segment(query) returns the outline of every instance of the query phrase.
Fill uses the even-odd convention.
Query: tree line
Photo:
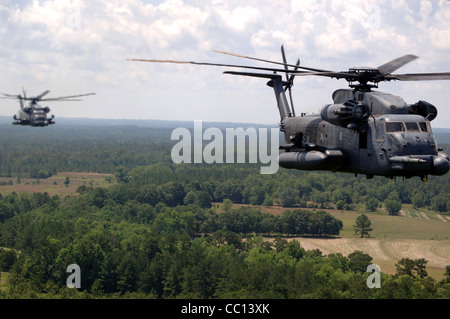
[[[347,174],[340,174],[325,172],[310,172],[290,170],[279,170],[275,175],[260,175],[257,167],[243,164],[239,165],[166,164],[158,163],[128,170],[122,169],[121,175],[126,176],[126,180],[121,179],[121,192],[128,192],[136,194],[136,199],[147,196],[147,200],[154,203],[166,197],[164,190],[157,192],[155,185],[165,182],[172,183],[168,189],[174,195],[172,199],[182,204],[185,196],[181,189],[190,194],[190,201],[194,200],[197,192],[206,192],[214,203],[228,199],[235,203],[257,205],[309,208],[333,208],[343,210],[353,210],[357,207],[362,205],[366,211],[376,211],[383,207],[390,214],[394,215],[399,212],[403,204],[411,204],[416,208],[428,208],[444,214],[448,213],[450,209],[449,187],[450,176],[430,177],[430,182],[424,183],[418,179],[396,180],[389,180],[380,177],[369,180],[362,176],[353,177]]]

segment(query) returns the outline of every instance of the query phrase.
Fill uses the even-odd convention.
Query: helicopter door
[[[359,135],[359,165],[361,170],[365,171],[367,168],[368,157],[367,156],[367,146],[368,136],[367,132],[360,132]]]
[[[367,149],[367,142],[368,136],[367,132],[361,132],[359,135],[359,148],[360,150],[365,149]]]

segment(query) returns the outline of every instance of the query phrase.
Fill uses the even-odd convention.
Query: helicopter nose
[[[448,158],[441,156],[436,156],[433,161],[433,173],[436,175],[442,175],[446,174],[449,170],[450,168],[450,164]]]

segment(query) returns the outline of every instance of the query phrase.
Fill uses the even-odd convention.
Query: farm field
[[[379,265],[384,272],[391,274],[396,272],[395,262],[403,258],[417,259],[423,258],[428,261],[427,268],[428,274],[438,279],[444,275],[446,265],[450,265],[450,222],[446,217],[435,213],[415,211],[417,215],[406,214],[403,210],[399,216],[393,216],[377,213],[368,213],[367,215],[372,222],[371,238],[359,238],[353,234],[353,225],[360,212],[330,213],[343,221],[344,226],[341,232],[342,238],[335,239],[337,241],[322,239],[305,239],[299,240],[306,250],[318,248],[325,254],[339,252],[345,255],[355,250],[360,250],[372,256],[374,263]],[[405,210],[414,211],[409,205],[405,205]],[[432,217],[424,218],[425,213]]]
[[[6,195],[11,193],[14,191],[17,193],[22,193],[47,192],[50,196],[57,195],[63,197],[75,193],[76,189],[81,185],[100,187],[104,187],[110,185],[115,180],[111,174],[90,173],[68,172],[61,172],[46,179],[26,178],[21,178],[19,182],[16,177],[0,177],[0,194]],[[69,181],[67,185],[65,183],[67,176]]]
[[[399,216],[391,216],[384,212],[366,213],[372,223],[373,230],[370,234],[370,238],[360,238],[354,235],[353,226],[357,217],[361,215],[361,211],[351,211],[325,210],[335,217],[343,221],[343,228],[340,233],[340,237],[327,239],[321,238],[295,237],[286,238],[289,240],[297,239],[305,250],[319,249],[325,255],[336,253],[340,253],[346,256],[353,251],[358,250],[368,254],[373,258],[373,263],[379,265],[382,272],[389,274],[396,274],[395,264],[402,258],[418,259],[423,258],[428,261],[427,268],[428,274],[438,280],[442,279],[446,266],[450,264],[450,221],[447,216],[438,214],[434,212],[414,210],[410,205],[405,205]],[[288,208],[273,206],[260,208],[264,211],[274,214],[280,214]],[[234,208],[243,205],[233,205]]]

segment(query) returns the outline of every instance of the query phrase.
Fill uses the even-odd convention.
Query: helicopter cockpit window
[[[422,132],[425,132],[430,133],[431,131],[429,127],[429,124],[426,122],[419,122],[419,126]]]
[[[405,130],[405,128],[403,122],[386,122],[386,131],[389,133],[400,132],[404,132]]]
[[[413,122],[407,122],[405,123],[407,131],[410,132],[420,132],[420,130],[418,124],[419,123]]]

